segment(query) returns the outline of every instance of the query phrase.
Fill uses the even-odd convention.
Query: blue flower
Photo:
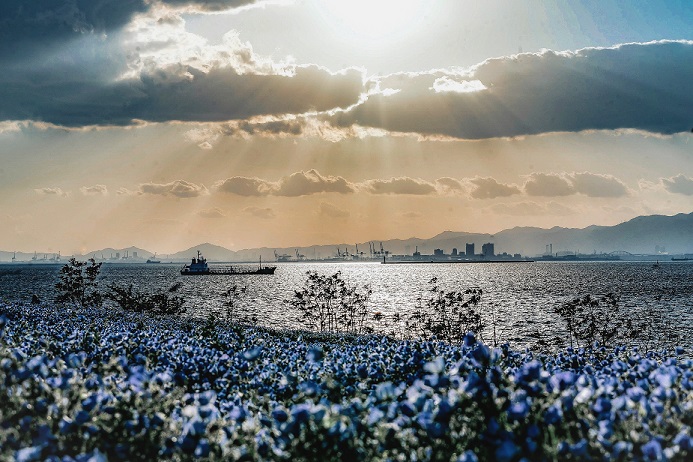
[[[468,332],[465,336],[463,341],[463,345],[466,347],[471,348],[476,342],[475,334],[472,332]]]
[[[510,407],[507,412],[510,419],[515,420],[523,420],[527,415],[529,411],[529,406],[525,400],[521,400],[523,401],[514,402]]]
[[[272,417],[276,420],[281,423],[286,422],[288,418],[288,414],[287,413],[284,409],[280,408],[275,408],[272,412]]]
[[[209,442],[205,439],[201,439],[197,445],[194,452],[195,457],[201,458],[205,458],[209,457],[211,448]]]
[[[693,447],[693,439],[687,434],[682,430],[673,440],[674,444],[678,445],[682,450],[691,450]]]
[[[376,386],[375,393],[376,398],[380,401],[383,401],[395,398],[396,394],[395,388],[391,382],[384,382]]]
[[[257,359],[261,354],[263,350],[263,346],[258,346],[246,351],[243,353],[243,357],[248,361],[253,361]]]
[[[610,399],[603,397],[599,397],[593,405],[593,410],[598,414],[609,413],[612,407]]]
[[[372,408],[368,415],[367,422],[369,426],[372,426],[381,420],[385,415],[381,410],[376,407]]]
[[[514,443],[506,439],[495,451],[495,459],[500,462],[509,461],[514,459],[516,455],[520,452],[520,448]]]
[[[324,355],[324,354],[323,350],[319,347],[313,347],[309,349],[308,354],[308,360],[312,362],[317,362],[321,361]]]
[[[588,442],[584,439],[582,439],[570,447],[570,451],[574,457],[579,460],[583,460],[587,458],[588,454]]]
[[[90,415],[87,411],[81,410],[75,415],[74,422],[76,425],[80,426],[82,425],[90,420]]]
[[[474,452],[470,450],[467,450],[466,452],[461,455],[457,458],[457,462],[478,462],[478,458]]]
[[[29,462],[41,460],[42,446],[35,446],[18,450],[15,454],[15,462]]]
[[[632,451],[633,445],[632,443],[623,441],[619,441],[613,445],[612,456],[614,460],[622,457],[623,455],[628,454]]]
[[[646,461],[647,460],[663,460],[664,456],[661,445],[658,440],[653,439],[641,447],[641,451]]]

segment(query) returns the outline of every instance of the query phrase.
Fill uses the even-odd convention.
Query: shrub
[[[468,332],[482,333],[484,326],[480,313],[474,309],[479,304],[483,291],[479,288],[470,288],[463,291],[456,291],[446,292],[440,289],[437,278],[433,277],[429,282],[429,298],[422,305],[422,298],[418,298],[419,302],[415,313],[409,316],[406,322],[407,329],[414,332],[421,338],[425,339],[434,336],[440,340],[460,343]]]
[[[246,293],[247,287],[239,288],[236,284],[223,293],[226,298],[226,300],[224,304],[226,320],[233,322],[239,321],[238,320],[237,306],[242,296],[242,295]]]
[[[630,342],[638,334],[633,320],[630,315],[622,310],[619,301],[619,297],[612,293],[600,296],[586,295],[563,304],[553,311],[563,317],[569,336],[571,348],[575,339],[579,346],[582,341],[582,346],[590,346],[597,342],[604,346],[612,346],[618,343]]]
[[[371,331],[365,324],[368,313],[367,307],[372,291],[369,286],[364,286],[365,292],[360,293],[356,287],[348,285],[341,277],[341,271],[330,276],[322,275],[312,271],[307,271],[307,280],[303,289],[295,292],[294,297],[289,303],[295,308],[299,309],[302,313],[300,320],[308,326],[321,332],[336,331],[358,334],[363,334]]]
[[[152,294],[144,293],[134,289],[131,284],[127,289],[113,285],[109,285],[109,292],[105,293],[105,298],[116,302],[123,310],[158,315],[178,315],[183,313],[187,310],[183,306],[185,302],[184,298],[178,296],[170,295],[171,289],[169,293],[163,292]]]
[[[60,270],[59,282],[55,286],[58,293],[56,297],[56,302],[65,302],[79,305],[83,307],[94,306],[101,306],[103,299],[101,294],[98,290],[97,281],[102,263],[97,264],[93,258],[86,262],[78,261],[73,257]]]

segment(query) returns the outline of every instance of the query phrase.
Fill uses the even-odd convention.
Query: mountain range
[[[531,257],[544,254],[550,244],[553,253],[599,253],[622,252],[651,255],[668,253],[672,255],[693,254],[693,213],[670,216],[658,215],[640,216],[614,226],[590,226],[582,229],[557,227],[547,229],[532,227],[517,227],[492,234],[446,231],[430,238],[414,238],[371,241],[379,252],[381,243],[385,251],[396,255],[411,254],[417,249],[422,254],[432,254],[435,249],[442,249],[447,255],[455,248],[464,253],[466,243],[474,243],[476,253],[480,253],[482,243],[494,242],[496,254],[504,252],[511,254],[519,253]],[[257,248],[234,251],[209,243],[204,243],[176,253],[157,257],[163,261],[186,261],[195,256],[198,250],[210,261],[264,261],[275,261],[276,257],[284,255],[286,260],[295,260],[296,253],[308,259],[320,259],[336,257],[338,252],[356,254],[356,245],[346,243],[285,248]],[[123,249],[106,248],[74,256],[80,260],[94,256],[98,259],[115,260],[116,254],[120,254],[121,262],[141,262],[155,255],[150,251],[134,247]],[[366,256],[370,255],[370,242],[358,243],[358,252]],[[31,261],[34,253],[16,253],[16,261]],[[14,252],[0,251],[0,261],[10,261]],[[55,255],[38,252],[36,259],[49,261]],[[129,260],[121,260],[127,253]]]

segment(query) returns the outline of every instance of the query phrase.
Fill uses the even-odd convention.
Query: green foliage
[[[600,296],[585,295],[581,298],[576,298],[556,308],[554,312],[562,317],[566,325],[570,340],[570,345],[573,346],[573,338],[579,345],[590,346],[596,342],[606,347],[630,341],[638,335],[638,331],[630,314],[621,309],[618,296],[612,293]]]
[[[481,300],[483,290],[479,288],[470,288],[463,291],[456,291],[446,292],[440,289],[437,278],[433,277],[429,282],[430,286],[428,291],[430,295],[424,302],[423,297],[418,298],[419,303],[414,314],[410,315],[406,321],[406,327],[409,332],[415,332],[418,337],[424,339],[434,336],[440,340],[460,343],[468,332],[480,333],[485,327],[480,313],[475,309]]]
[[[97,278],[99,275],[102,263],[97,264],[93,258],[86,262],[78,261],[73,257],[60,269],[60,280],[55,286],[58,293],[56,297],[57,302],[69,303],[79,305],[83,307],[96,306],[101,306],[103,298],[98,289]]]
[[[363,334],[371,331],[365,324],[368,313],[367,304],[373,291],[368,286],[364,286],[365,292],[360,293],[357,287],[348,285],[341,277],[341,271],[330,276],[322,275],[312,271],[307,271],[308,278],[303,289],[295,292],[294,297],[289,303],[295,308],[299,309],[302,313],[300,320],[308,326],[321,332],[345,332],[357,334]]]
[[[226,300],[224,304],[226,320],[231,322],[235,322],[239,320],[237,311],[238,305],[242,295],[246,293],[247,289],[246,287],[240,288],[236,285],[234,285],[226,291],[224,293]]]
[[[126,288],[113,285],[109,285],[109,290],[104,297],[109,300],[113,301],[120,306],[123,310],[156,315],[177,315],[185,313],[186,309],[183,306],[185,302],[184,298],[169,294],[173,291],[152,294],[144,293],[134,289],[132,285]]]

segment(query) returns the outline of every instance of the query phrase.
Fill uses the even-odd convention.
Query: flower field
[[[486,460],[690,460],[693,456],[693,364],[687,351],[644,353],[623,349],[568,350],[550,356],[503,349],[490,349],[468,334],[461,346],[434,341],[403,341],[380,336],[344,337],[267,330],[99,309],[77,309],[59,306],[0,305],[0,460],[155,460],[159,459],[290,460],[408,460],[463,461]]]

